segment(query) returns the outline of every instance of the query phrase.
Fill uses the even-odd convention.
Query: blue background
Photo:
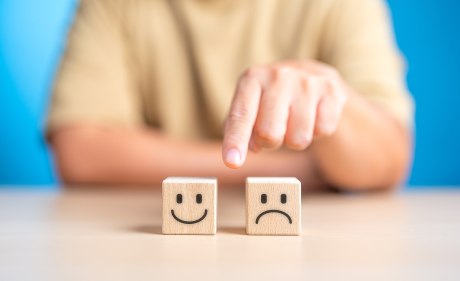
[[[31,185],[56,186],[57,180],[50,154],[42,135],[51,83],[65,42],[65,36],[75,10],[76,0],[62,0],[58,1],[46,0],[37,1],[27,0],[1,0],[0,5],[0,185]],[[460,134],[460,112],[458,106],[460,99],[458,84],[460,60],[460,35],[458,30],[460,26],[460,1],[450,0],[427,1],[411,0],[388,0],[393,15],[395,30],[399,45],[408,62],[409,70],[407,79],[409,87],[415,98],[417,104],[416,117],[416,141],[414,165],[409,181],[410,185],[460,185],[460,171],[458,164],[460,153],[458,146]]]

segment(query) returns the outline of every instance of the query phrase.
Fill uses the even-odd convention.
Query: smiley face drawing
[[[247,234],[254,235],[300,235],[300,217],[301,183],[295,178],[290,178],[282,177],[278,178],[262,177],[249,177],[246,182],[246,210],[247,214],[246,229]]]
[[[216,234],[216,216],[217,194],[217,180],[214,178],[197,178],[169,177],[163,181],[162,191],[163,203],[163,223],[162,232],[165,234]]]
[[[201,222],[207,216],[208,210],[206,209],[204,209],[204,211],[203,215],[199,218],[195,220],[191,220],[191,221],[181,219],[175,214],[174,209],[171,209],[171,214],[175,220],[176,220],[181,223],[186,224],[193,224]],[[182,204],[183,202],[183,195],[180,193],[179,192],[176,196],[176,203],[178,204]],[[202,195],[201,193],[197,193],[196,196],[196,204],[202,204]]]

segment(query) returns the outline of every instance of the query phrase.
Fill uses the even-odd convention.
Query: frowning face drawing
[[[267,215],[273,213],[282,215],[286,217],[288,223],[292,225],[292,219],[290,215],[286,212],[282,210],[280,210],[281,208],[279,209],[269,209],[262,212],[258,215],[255,221],[255,224],[259,224],[259,220],[265,215]],[[267,204],[268,202],[268,197],[267,193],[261,193],[260,198],[260,203],[263,204]],[[287,204],[287,194],[282,192],[279,196],[280,200],[279,200],[281,204]],[[277,200],[277,198],[269,198],[272,200]],[[275,196],[273,197],[276,197],[276,193]]]
[[[246,186],[246,197],[247,225],[246,229],[248,234],[259,235],[300,235],[300,195],[301,191],[300,182],[294,178],[260,178],[254,177],[247,179]]]

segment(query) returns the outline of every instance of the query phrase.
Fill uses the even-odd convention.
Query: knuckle
[[[329,79],[328,82],[328,87],[329,91],[327,91],[327,95],[333,99],[340,105],[344,105],[347,99],[347,97],[346,93],[343,89],[335,79]]]
[[[246,75],[243,75],[239,78],[238,83],[238,89],[246,88],[247,87],[253,83],[254,79]]]
[[[303,86],[307,89],[306,90],[302,92],[304,96],[308,96],[314,98],[314,100],[318,100],[319,98],[322,94],[322,87],[323,85],[321,79],[316,76],[312,75],[310,75],[304,78]]]
[[[250,67],[244,71],[240,78],[240,81],[250,81],[257,78],[261,75],[262,69],[261,67],[257,66],[252,66],[254,67]]]
[[[310,82],[309,84],[309,79],[308,75],[303,75],[299,82],[300,83],[299,88],[300,86],[300,93],[304,95],[308,93]]]
[[[296,150],[305,150],[311,143],[313,138],[305,136],[297,139],[291,139],[286,142],[286,146],[291,149]]]
[[[345,91],[340,89],[340,90],[333,91],[335,92],[334,94],[341,108],[342,107],[343,107],[347,101],[348,99],[348,97]],[[336,90],[337,88],[338,88],[337,86]]]
[[[233,123],[237,122],[240,123],[244,123],[249,121],[250,114],[248,109],[246,107],[243,107],[239,108],[230,112],[227,119],[227,122],[231,122]]]
[[[329,126],[331,125],[324,127],[323,129],[323,133],[325,136],[329,136],[333,134],[335,130],[335,126]]]
[[[335,132],[336,126],[333,124],[327,123],[323,123],[318,126],[316,130],[316,134],[319,136],[330,136]]]
[[[271,69],[271,71],[272,77],[274,81],[281,81],[290,79],[292,75],[292,68],[288,66],[284,65],[280,66],[278,66]]]
[[[278,133],[273,130],[262,128],[257,128],[254,133],[257,140],[259,142],[271,147],[275,147],[281,145],[283,139],[281,134]]]

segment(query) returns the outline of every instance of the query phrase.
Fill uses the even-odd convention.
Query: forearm
[[[168,137],[161,133],[147,128],[130,130],[111,128],[104,129],[87,126],[77,126],[54,133],[51,140],[56,156],[56,161],[62,177],[65,182],[78,183],[106,183],[129,184],[159,184],[166,176],[213,176],[218,177],[221,184],[242,184],[247,176],[296,176],[303,180],[304,185],[317,186],[318,184],[309,154],[284,151],[256,154],[251,154],[245,167],[239,170],[232,170],[225,167],[221,160],[221,143],[216,141],[201,141],[179,140]]]
[[[408,128],[404,128],[386,112],[349,89],[349,98],[336,132],[332,136],[315,141],[312,148],[315,160],[325,181],[340,188],[351,190],[382,189],[392,187],[400,183],[406,174],[411,158],[411,136]]]

